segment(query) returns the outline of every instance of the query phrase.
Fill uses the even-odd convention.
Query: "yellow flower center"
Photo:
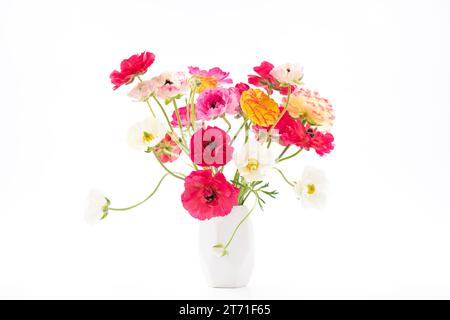
[[[251,158],[247,160],[249,161],[248,162],[246,166],[247,168],[250,172],[258,170],[259,166],[259,164],[258,160]]]
[[[148,143],[155,139],[155,136],[152,134],[146,131],[144,131],[143,134],[143,139],[144,143]]]
[[[310,195],[314,194],[316,192],[316,188],[314,184],[308,184],[307,187],[307,194]]]

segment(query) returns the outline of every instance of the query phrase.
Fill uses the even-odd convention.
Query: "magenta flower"
[[[207,89],[200,94],[197,100],[196,106],[196,110],[198,113],[198,120],[208,120],[215,119],[225,114],[226,110],[231,98],[228,89],[222,88],[211,88]]]

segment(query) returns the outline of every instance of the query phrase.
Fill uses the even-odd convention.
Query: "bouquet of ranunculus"
[[[143,77],[155,60],[155,54],[148,52],[142,52],[122,61],[120,69],[112,72],[110,78],[115,90],[123,86],[133,85],[128,94],[130,98],[143,103],[149,110],[149,117],[131,126],[128,136],[129,144],[149,156],[154,156],[161,167],[163,174],[150,195],[137,204],[124,208],[115,208],[108,198],[97,192],[91,192],[87,215],[88,221],[93,222],[106,218],[110,212],[129,210],[142,204],[154,195],[165,178],[170,177],[183,181],[185,190],[181,195],[181,203],[188,213],[196,219],[203,220],[228,216],[234,207],[252,201],[251,208],[229,236],[229,241],[211,246],[223,256],[229,255],[229,245],[242,223],[258,207],[262,208],[268,197],[275,198],[278,192],[272,189],[264,180],[267,170],[276,170],[287,184],[294,189],[304,205],[319,206],[324,202],[325,180],[321,171],[312,167],[305,168],[302,178],[297,181],[290,181],[279,166],[282,162],[293,158],[303,151],[315,151],[320,157],[333,150],[333,136],[329,131],[334,119],[334,112],[328,100],[303,86],[303,67],[297,64],[285,64],[274,67],[270,62],[264,62],[253,68],[256,74],[248,75],[248,83],[234,84],[228,73],[217,67],[206,70],[195,67],[188,67],[188,72],[166,72],[148,79]],[[174,171],[171,163],[182,160],[187,168],[182,172]],[[223,170],[227,166],[233,167],[230,176],[226,177]]]

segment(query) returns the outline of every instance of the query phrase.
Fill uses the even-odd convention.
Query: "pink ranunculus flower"
[[[213,175],[211,170],[199,170],[191,172],[191,174],[185,178],[185,189],[181,197],[183,206],[189,213],[193,217],[200,220],[204,220],[228,215],[234,206],[238,204],[238,195],[240,190],[232,184],[226,180],[225,176],[219,172]]]
[[[197,67],[189,66],[189,73],[193,76],[196,81],[196,91],[200,93],[205,90],[211,88],[216,88],[223,84],[231,84],[233,81],[227,78],[229,76],[229,72],[225,72],[220,69],[221,68],[215,67],[208,70],[201,70]]]
[[[231,138],[226,132],[219,128],[209,126],[206,128],[199,128],[192,136],[190,142],[190,156],[192,161],[196,164],[203,167],[216,167],[225,166],[230,161],[231,161],[234,149],[230,144]]]
[[[201,92],[197,100],[196,106],[196,110],[198,113],[198,120],[210,120],[215,119],[225,114],[227,108],[230,101],[230,97],[228,89],[222,88],[211,88]]]
[[[110,75],[110,79],[113,85],[114,85],[113,89],[115,90],[124,85],[131,83],[135,77],[145,73],[147,70],[153,63],[155,59],[155,54],[148,52],[142,52],[144,53],[134,55],[129,58],[122,61],[120,67],[120,71],[114,70]]]
[[[318,127],[313,127],[308,123],[304,124],[300,119],[296,119],[290,116],[288,111],[286,112],[274,128],[277,133],[278,143],[283,146],[294,145],[306,150],[314,149],[318,155],[322,156],[331,152],[334,148],[334,137],[331,133],[318,131]],[[253,126],[253,129],[256,133],[267,132],[271,127]],[[280,108],[281,113],[284,108]]]
[[[228,92],[230,97],[229,102],[227,106],[226,113],[233,115],[238,115],[241,113],[240,100],[243,91],[245,91],[249,89],[250,88],[247,84],[243,83],[238,83],[234,87],[228,88]]]
[[[176,96],[185,93],[188,87],[188,82],[184,72],[165,72],[158,76],[152,78],[150,81],[152,81],[156,89],[155,93],[157,97],[165,100]]]
[[[190,120],[187,114],[187,108],[186,106],[184,107],[178,108],[179,113],[182,126],[183,127],[188,127],[190,124]],[[171,124],[175,127],[179,127],[179,125],[177,117],[175,111],[173,111],[171,118],[172,116]],[[196,123],[200,121],[198,121],[198,111],[196,111]]]
[[[171,162],[172,162],[178,159],[180,155],[182,150],[181,149],[176,142],[176,141],[173,140],[169,134],[166,134],[165,138],[158,143],[159,144],[155,146],[154,150],[155,154],[162,163]]]

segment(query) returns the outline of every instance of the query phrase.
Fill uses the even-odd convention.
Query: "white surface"
[[[0,1],[0,135],[2,151],[0,185],[0,298],[423,298],[450,298],[450,209],[448,192],[450,153],[450,18],[449,1],[225,1],[220,6],[209,1]],[[182,209],[179,197],[184,187],[177,181],[164,182],[158,197],[133,212],[111,215],[101,224],[92,228],[83,221],[84,200],[90,187],[100,187],[116,206],[128,205],[144,197],[153,187],[161,173],[155,161],[128,148],[125,142],[128,126],[148,115],[145,105],[130,102],[124,89],[113,92],[107,76],[127,56],[147,49],[156,53],[156,60],[151,73],[182,69],[192,64],[207,68],[217,65],[232,73],[233,80],[244,80],[253,67],[265,59],[277,63],[291,61],[305,64],[305,83],[333,101],[338,114],[334,131],[337,147],[331,155],[321,159],[313,154],[284,165],[291,179],[297,178],[308,160],[327,169],[333,192],[326,211],[302,211],[292,193],[274,172],[270,180],[281,192],[278,201],[270,201],[264,212],[254,214],[257,249],[255,272],[248,288],[240,290],[210,290],[203,281],[197,251],[197,222]]]

